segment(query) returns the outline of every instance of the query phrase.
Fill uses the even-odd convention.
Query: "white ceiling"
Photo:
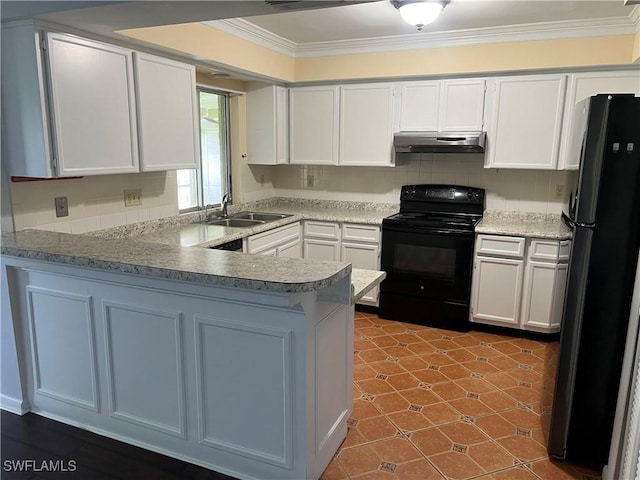
[[[452,0],[437,20],[432,24],[424,27],[423,33],[469,30],[551,22],[603,19],[612,19],[630,16],[634,5],[625,5],[623,0],[609,0],[593,1],[585,0],[571,1],[549,0]],[[417,33],[416,28],[406,24],[388,0],[374,2],[320,9],[247,17],[243,19],[278,36],[297,44],[373,38],[412,34]]]

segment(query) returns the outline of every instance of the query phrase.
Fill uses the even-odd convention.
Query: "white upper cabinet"
[[[484,117],[484,107],[485,87],[486,83],[484,79],[465,79],[461,80],[446,80],[442,82],[440,101],[438,131],[447,132],[466,132],[481,131],[483,127]]]
[[[134,59],[139,135],[140,171],[157,171],[195,168],[199,167],[199,107],[196,93],[195,66],[151,55],[135,52]]]
[[[461,79],[455,80],[404,82],[400,83],[400,120],[399,131],[425,131],[460,132],[481,131],[483,126],[484,111],[485,79]]]
[[[566,75],[535,75],[504,77],[498,77],[489,81],[487,105],[489,109],[488,115],[491,120],[487,123],[487,152],[485,156],[486,166],[492,168],[549,169],[557,168],[566,83]]]
[[[339,86],[324,86],[320,87],[304,87],[290,89],[290,163],[299,164],[334,165],[338,163],[338,136],[340,95]]]
[[[559,169],[579,169],[581,150],[587,113],[584,108],[577,109],[577,105],[590,96],[602,93],[631,93],[640,96],[640,71],[636,70],[624,71],[592,72],[570,74],[569,79],[563,125],[563,135],[561,139]]]
[[[400,131],[438,131],[438,121],[441,81],[421,81],[419,82],[403,82],[400,87]]]
[[[57,170],[58,176],[83,175],[138,172],[138,154],[132,52],[125,49],[68,35],[48,33],[46,38],[50,72],[50,99],[54,126],[53,135],[58,166]]]
[[[290,163],[295,164],[334,165],[376,165],[393,166],[392,142],[394,127],[394,84],[357,84],[342,86],[303,87],[290,89],[290,128]]]
[[[8,175],[47,178],[56,177],[96,175],[196,167],[199,162],[199,112],[195,89],[195,69],[189,65],[99,42],[61,33],[48,33],[29,23],[16,23],[2,26],[2,117],[13,121],[3,123],[3,152],[6,157],[6,171]]]
[[[256,83],[249,83],[246,98],[247,126],[247,163],[252,164],[272,165],[281,164],[289,163],[288,127],[288,89],[279,86]]]
[[[45,74],[41,57],[40,43],[41,39],[39,32],[35,31],[32,25],[3,25],[1,29],[1,66],[0,71],[1,75],[2,141],[2,161],[8,175],[34,177],[55,177],[50,146],[48,116],[44,82]]]
[[[343,86],[341,94],[340,111],[340,134],[339,165],[374,165],[387,166],[392,165],[393,155],[394,109],[394,84],[360,84]]]

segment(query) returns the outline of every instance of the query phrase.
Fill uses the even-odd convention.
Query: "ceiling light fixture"
[[[422,30],[423,26],[431,23],[436,20],[446,5],[450,3],[450,0],[391,0],[392,5],[398,9],[404,21],[409,24],[417,27],[418,31]]]

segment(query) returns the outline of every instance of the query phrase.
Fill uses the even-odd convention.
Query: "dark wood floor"
[[[131,480],[135,479],[166,480],[182,479],[203,480],[236,480],[231,477],[104,437],[30,413],[20,417],[2,410],[0,419],[1,437],[0,449],[1,453],[0,476],[2,480],[16,479],[33,480],[65,479],[84,480]],[[61,465],[67,468],[66,472],[53,473],[45,471],[13,472],[17,460],[34,460],[38,469],[43,470],[43,460],[48,465]]]

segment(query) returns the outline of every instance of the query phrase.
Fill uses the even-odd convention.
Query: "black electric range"
[[[379,315],[383,318],[461,331],[468,331],[475,227],[482,218],[485,201],[485,189],[462,186],[446,185],[404,185],[401,190],[399,213],[383,219],[381,268],[388,274],[381,286]]]

